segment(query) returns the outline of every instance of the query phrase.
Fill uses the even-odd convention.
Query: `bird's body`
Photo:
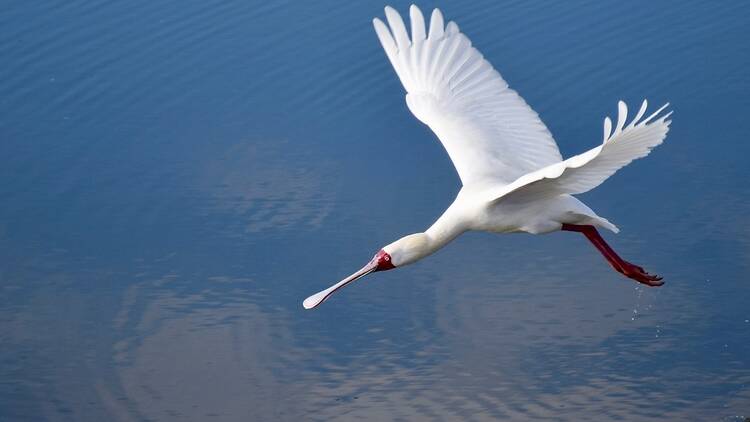
[[[484,231],[498,233],[518,233],[543,234],[559,230],[562,224],[582,224],[593,225],[617,232],[617,228],[605,219],[597,215],[581,201],[571,195],[565,194],[544,197],[531,201],[513,197],[503,197],[491,202],[486,201],[486,193],[481,190],[475,193],[468,189],[461,189],[455,201],[445,212],[445,217],[441,217],[435,224],[455,225],[457,222],[468,230]]]
[[[399,78],[407,91],[406,102],[411,112],[437,135],[453,162],[463,185],[456,198],[436,222],[424,232],[406,236],[386,246],[361,270],[333,286],[306,299],[305,308],[315,307],[341,287],[371,272],[390,269],[412,263],[433,253],[464,232],[470,230],[504,233],[520,232],[542,234],[561,230],[582,232],[618,272],[645,284],[661,285],[660,278],[649,274],[641,268],[621,259],[598,234],[596,227],[618,232],[618,228],[573,196],[594,188],[631,161],[644,156],[663,141],[669,128],[669,114],[660,116],[666,105],[645,118],[646,100],[629,124],[627,106],[619,101],[617,122],[614,126],[608,117],[604,122],[604,136],[602,145],[563,161],[553,137],[538,116],[471,44],[453,21],[445,25],[441,11],[434,9],[428,27],[420,10],[413,5],[410,10],[411,36],[397,11],[389,7],[385,9],[388,25],[376,18],[373,23],[381,43]]]

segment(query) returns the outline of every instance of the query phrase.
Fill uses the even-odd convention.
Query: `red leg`
[[[562,224],[562,230],[583,233],[587,238],[600,252],[607,260],[614,269],[629,278],[650,286],[660,286],[664,284],[661,277],[649,274],[643,268],[628,262],[618,256],[615,252],[605,241],[598,232],[594,226],[588,225],[582,225]]]

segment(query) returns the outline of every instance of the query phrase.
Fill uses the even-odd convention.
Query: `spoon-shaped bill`
[[[310,296],[302,302],[305,309],[311,309],[319,305],[337,290],[358,279],[378,269],[378,262],[374,259],[361,269],[348,277],[326,289]]]

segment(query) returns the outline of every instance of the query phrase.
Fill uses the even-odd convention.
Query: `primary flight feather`
[[[616,125],[607,117],[604,121],[603,144],[564,161],[551,134],[539,117],[475,48],[454,22],[445,23],[442,13],[437,8],[432,12],[428,26],[420,9],[412,4],[410,10],[410,34],[398,12],[389,6],[385,8],[387,24],[377,18],[373,19],[374,28],[386,54],[406,90],[406,102],[410,111],[435,133],[451,158],[463,185],[455,200],[435,223],[424,232],[408,235],[382,248],[365,267],[338,283],[306,299],[303,304],[307,310],[319,305],[338,289],[369,273],[396,268],[414,262],[431,254],[465,231],[478,230],[500,233],[521,232],[540,234],[563,230],[583,233],[602,254],[614,269],[626,276],[649,286],[662,286],[662,279],[619,257],[598,233],[597,226],[616,232],[618,228],[572,196],[593,189],[621,168],[635,159],[643,157],[663,141],[669,129],[671,113],[662,114],[667,104],[645,118],[648,103],[644,100],[634,118],[629,123],[627,106],[620,100]]]

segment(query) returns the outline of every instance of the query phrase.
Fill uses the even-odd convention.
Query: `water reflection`
[[[321,223],[328,215],[333,206],[335,190],[330,187],[335,183],[324,159],[313,166],[301,159],[304,155],[295,150],[296,146],[287,141],[275,140],[271,142],[244,140],[221,151],[212,151],[201,160],[201,168],[197,171],[194,188],[209,197],[203,203],[206,208],[205,212],[211,214],[222,213],[246,226],[238,234],[259,232],[265,230],[285,230],[291,228],[298,230],[313,230],[319,228]],[[299,163],[290,167],[289,160]]]
[[[113,346],[119,397],[103,383],[96,387],[109,412],[127,419],[156,418],[238,420],[263,416],[282,419],[308,418],[314,420],[388,419],[473,420],[548,418],[599,420],[603,417],[642,420],[669,418],[711,417],[729,406],[742,406],[748,395],[741,388],[738,395],[706,400],[705,391],[745,385],[750,377],[736,372],[706,374],[688,357],[667,368],[658,356],[680,348],[681,337],[668,333],[659,338],[651,321],[630,321],[631,306],[645,294],[627,287],[620,299],[607,301],[615,310],[596,305],[597,298],[606,297],[612,286],[599,280],[583,281],[577,296],[566,295],[569,289],[553,277],[542,277],[544,271],[524,268],[539,283],[533,288],[512,281],[499,290],[476,279],[497,279],[497,274],[489,268],[469,278],[460,270],[431,280],[438,291],[435,302],[438,330],[411,322],[401,323],[411,340],[404,346],[398,335],[378,327],[378,322],[361,326],[372,341],[365,351],[325,345],[327,336],[340,327],[333,326],[302,335],[302,343],[297,340],[286,310],[263,310],[246,287],[255,281],[221,276],[205,280],[203,291],[181,295],[173,293],[185,282],[172,273],[156,281],[132,286],[126,294],[114,328],[128,334]],[[130,315],[145,294],[146,309]],[[665,331],[684,329],[684,325],[665,323]],[[486,255],[466,263],[478,267]],[[561,270],[574,272],[578,261]],[[650,307],[643,319],[654,319]],[[399,350],[405,346],[411,349],[406,355]]]
[[[109,410],[117,414],[135,418],[155,419],[172,418],[183,420],[251,420],[257,417],[280,417],[299,413],[303,403],[282,399],[291,392],[277,372],[284,369],[277,364],[284,344],[290,340],[283,321],[272,321],[252,303],[242,300],[226,303],[221,296],[205,291],[181,297],[166,292],[151,299],[131,331],[131,335],[115,344],[117,375],[126,403]],[[247,295],[242,289],[229,289],[225,291],[234,297]],[[213,279],[206,282],[227,282],[245,284],[245,280]]]

